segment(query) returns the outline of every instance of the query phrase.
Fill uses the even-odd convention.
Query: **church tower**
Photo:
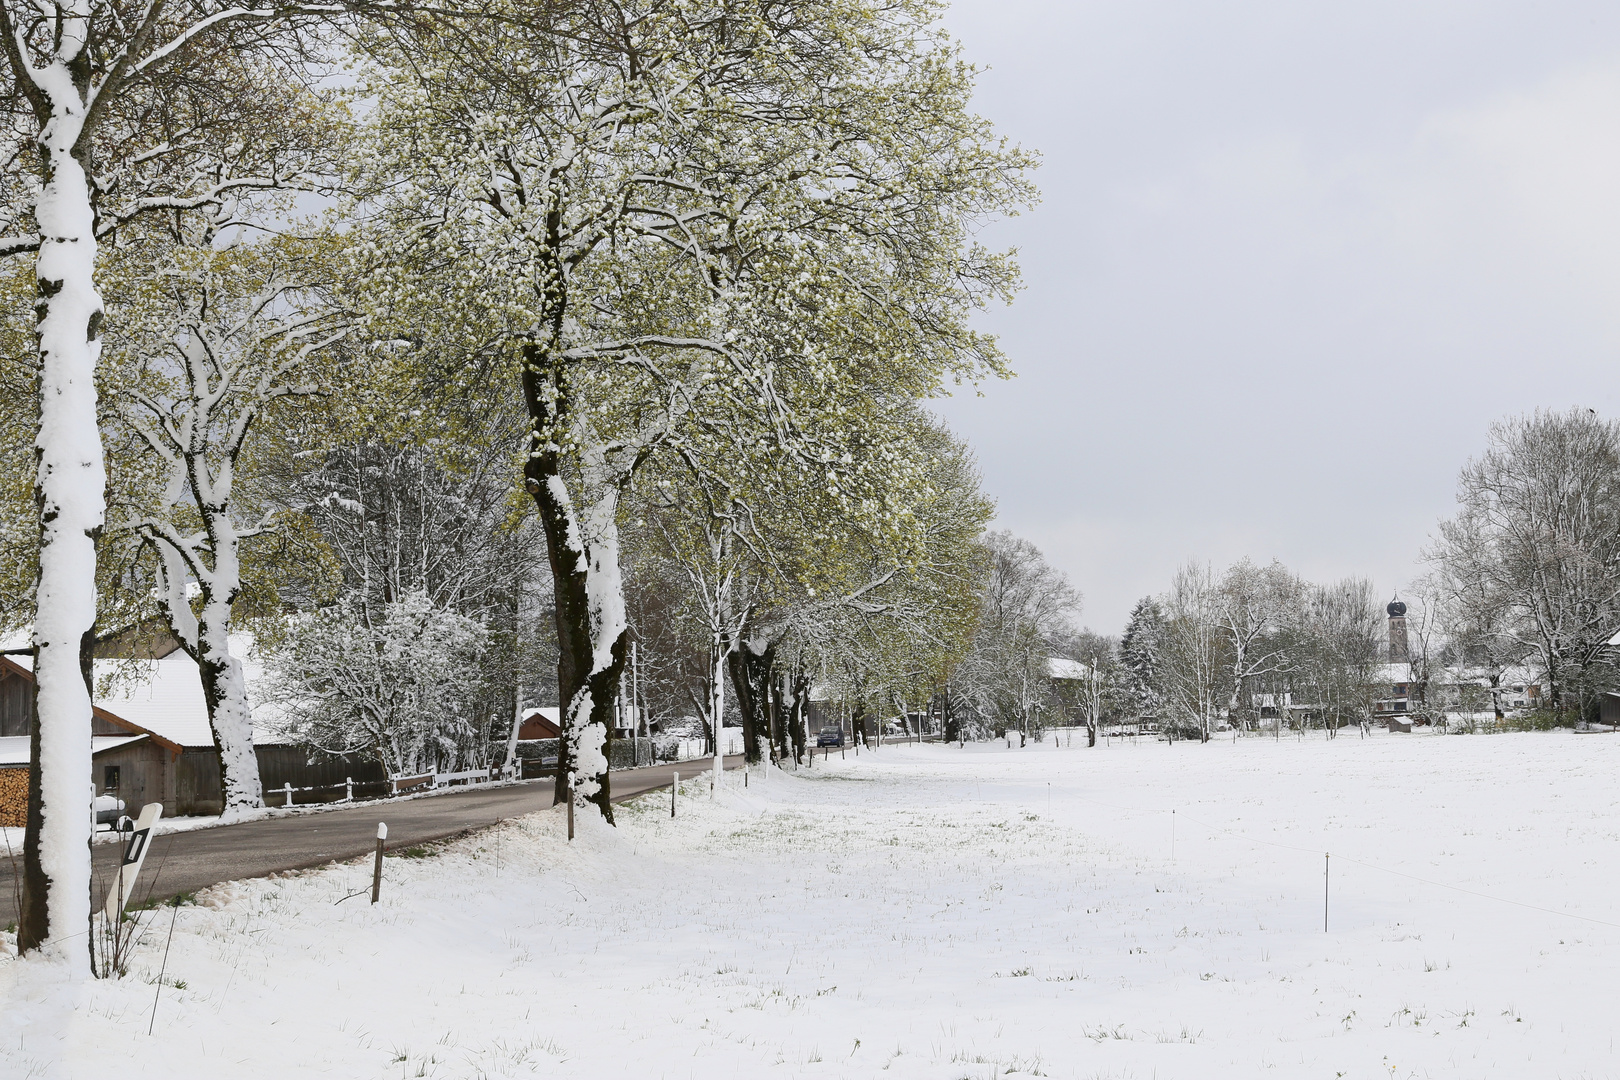
[[[1389,654],[1388,659],[1390,664],[1410,664],[1410,656],[1407,633],[1406,616],[1407,606],[1396,597],[1387,605]]]

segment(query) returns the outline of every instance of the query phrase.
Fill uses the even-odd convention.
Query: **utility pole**
[[[646,729],[646,724],[639,694],[639,670],[637,642],[632,638],[631,645],[632,706],[634,710],[637,735],[644,736],[650,734]]]

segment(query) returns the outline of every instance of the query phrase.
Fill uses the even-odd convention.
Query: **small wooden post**
[[[293,788],[289,781],[284,784],[285,802],[285,806],[290,808],[294,805],[293,798]]]
[[[353,781],[352,777],[346,777],[345,790],[346,788],[345,802],[353,802]]]
[[[1329,882],[1330,854],[1324,852],[1324,933],[1328,933],[1328,902],[1329,896],[1328,892]]]
[[[568,841],[572,842],[575,833],[574,810],[574,798],[571,780],[567,790],[567,829]]]
[[[671,801],[671,819],[675,818],[679,783],[679,772],[675,770],[672,774]]]
[[[380,888],[383,864],[384,844],[387,834],[387,824],[380,822],[378,826],[375,852],[373,884],[370,903],[374,904],[378,902],[380,894]]]

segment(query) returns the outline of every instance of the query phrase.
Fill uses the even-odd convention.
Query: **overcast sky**
[[[1084,623],[1117,634],[1134,599],[1163,590],[1179,562],[1278,558],[1315,581],[1365,573],[1387,594],[1412,577],[1437,519],[1452,512],[1456,471],[1483,447],[1490,420],[1540,407],[1586,406],[1620,417],[1620,4],[1360,1],[1354,4],[1041,0],[956,0],[946,22],[982,73],[977,107],[1011,138],[1042,153],[1042,206],[987,233],[992,242],[1019,246],[1027,287],[1014,306],[987,314],[1020,376],[941,403],[940,411],[976,449],[1002,525],[1035,541],[1086,595]]]

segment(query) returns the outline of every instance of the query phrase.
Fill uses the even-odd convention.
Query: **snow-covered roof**
[[[1054,679],[1081,680],[1088,678],[1090,674],[1089,666],[1080,662],[1065,658],[1048,658],[1047,664],[1049,677]]]
[[[26,766],[29,762],[30,750],[30,738],[26,736],[0,737],[0,767]],[[92,754],[96,754],[148,738],[146,735],[97,736],[92,736]]]
[[[111,692],[97,695],[96,704],[104,710],[184,747],[212,747],[214,742],[196,662],[181,651],[159,660],[99,660],[95,662],[95,680],[98,691],[104,686]]]
[[[196,662],[181,650],[157,660],[99,659],[94,662],[95,706],[179,746],[202,748],[215,746]],[[242,662],[250,706],[254,711],[255,743],[278,741],[275,722],[278,712],[258,702],[255,692],[263,674],[251,635],[237,633],[230,635],[230,650]],[[32,671],[32,656],[26,653],[6,657],[26,670]]]

